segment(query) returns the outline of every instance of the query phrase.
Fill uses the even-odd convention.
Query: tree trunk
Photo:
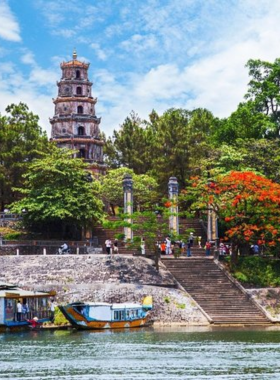
[[[231,263],[233,264],[237,264],[238,260],[238,244],[234,242],[232,244],[232,248]]]

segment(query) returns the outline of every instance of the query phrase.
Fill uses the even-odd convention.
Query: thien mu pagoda
[[[89,63],[85,63],[78,60],[75,50],[73,56],[73,60],[61,63],[62,76],[60,81],[57,82],[58,90],[58,94],[57,98],[53,100],[55,107],[55,114],[50,120],[52,128],[51,140],[56,142],[58,147],[64,147],[76,150],[76,156],[84,159],[89,165],[89,169],[96,174],[104,174],[106,169],[103,160],[103,149],[104,141],[101,140],[99,127],[101,119],[96,116],[95,111],[95,105],[98,99],[92,97],[92,82],[89,81],[88,74]]]

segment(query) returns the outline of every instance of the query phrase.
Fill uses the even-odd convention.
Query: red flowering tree
[[[280,248],[280,185],[264,177],[251,172],[243,172],[233,171],[227,174],[215,176],[215,181],[208,181],[204,179],[197,178],[192,178],[190,186],[187,190],[187,196],[196,197],[196,201],[192,205],[192,209],[197,210],[206,210],[210,208],[214,210],[220,220],[224,223],[226,230],[226,236],[231,240],[233,247],[233,259],[236,259],[238,248],[242,254],[249,251],[250,244],[255,243],[269,247]]]

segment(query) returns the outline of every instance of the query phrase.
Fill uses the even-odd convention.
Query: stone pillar
[[[169,229],[171,233],[179,234],[179,229],[178,208],[178,185],[177,178],[175,177],[171,177],[169,178],[168,187],[168,191],[169,199],[171,203],[169,221]]]
[[[133,211],[133,183],[131,175],[127,174],[126,174],[123,179],[124,200],[124,213],[129,215],[128,216],[127,221],[128,223],[132,223],[132,220],[130,216],[132,215]],[[124,227],[124,230],[125,240],[132,240],[133,236],[133,232],[131,227]]]
[[[212,224],[213,220],[212,216],[213,212],[211,206],[210,208],[210,204],[209,206],[207,215],[207,239],[208,241],[212,241]]]

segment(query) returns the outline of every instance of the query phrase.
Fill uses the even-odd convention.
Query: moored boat
[[[55,294],[51,293],[30,291],[18,288],[16,285],[0,283],[0,331],[5,331],[23,329],[32,327],[32,323],[31,321],[35,319],[39,327],[44,322],[50,321],[51,313],[49,309],[49,299]]]
[[[86,303],[80,302],[71,303],[64,306],[60,305],[59,308],[66,318],[72,325],[74,327],[80,329],[111,329],[132,328],[144,326],[146,325],[149,312],[152,308],[152,297],[144,297],[142,304],[132,303],[118,303],[90,302]]]

